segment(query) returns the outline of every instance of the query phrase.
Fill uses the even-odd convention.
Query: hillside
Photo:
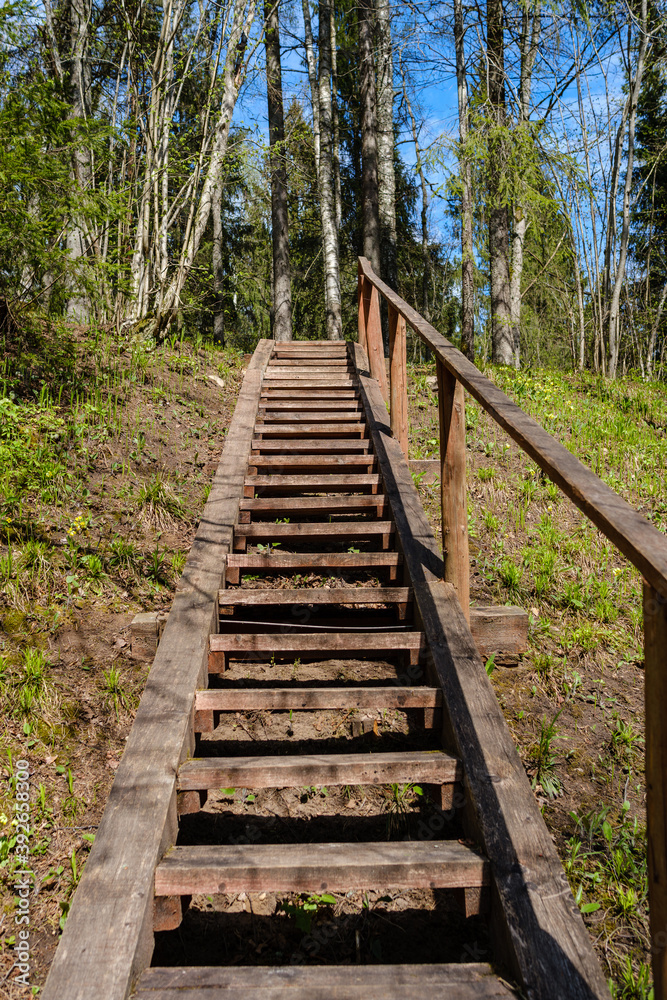
[[[129,656],[129,623],[137,611],[167,610],[217,461],[243,373],[242,354],[172,341],[156,351],[132,342],[119,346],[105,332],[47,335],[42,330],[5,361],[0,402],[0,687],[4,719],[1,748],[7,780],[19,754],[31,763],[32,852],[38,887],[32,906],[37,982],[42,982],[98,822],[149,667]],[[487,665],[579,902],[620,997],[649,997],[644,820],[640,578],[472,403],[468,400],[469,512],[474,567],[473,600],[522,604],[531,614],[531,650],[518,666]],[[489,368],[487,374],[661,528],[667,519],[667,488],[664,475],[667,389],[627,378],[612,384],[590,376]],[[437,406],[428,382],[433,367],[421,364],[410,372],[413,459],[437,455]],[[11,781],[4,781],[0,803],[0,861],[3,871],[3,976],[13,962],[10,916],[15,905],[8,881],[15,863]],[[434,525],[439,523],[438,485],[419,487]],[[20,996],[4,981],[0,996]]]

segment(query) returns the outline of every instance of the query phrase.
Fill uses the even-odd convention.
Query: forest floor
[[[149,667],[130,656],[129,624],[137,611],[168,610],[218,459],[243,375],[242,354],[172,341],[155,352],[138,343],[118,346],[104,334],[35,331],[23,344],[7,349],[0,390],[0,701],[4,718],[0,739],[0,878],[2,882],[0,996],[13,1000],[27,994],[9,978],[14,960],[16,897],[13,889],[22,834],[11,822],[17,759],[30,762],[31,864],[35,873],[31,902],[32,981],[37,992],[44,979],[124,747]],[[530,610],[530,650],[517,667],[486,664],[578,900],[617,998],[648,1000],[649,989],[644,812],[640,578],[470,400],[468,404],[469,516],[474,566],[473,601],[518,603]],[[519,373],[488,369],[487,374],[661,528],[667,524],[667,486],[664,473],[667,396],[664,386],[538,371]],[[411,371],[411,458],[437,455],[437,409],[429,364]],[[302,813],[341,815],[348,806],[313,789],[299,805]],[[439,532],[438,486],[416,477],[430,518]],[[257,729],[257,719],[234,721],[229,739]],[[405,806],[389,794],[383,806],[387,821]],[[249,803],[233,805],[240,824]]]

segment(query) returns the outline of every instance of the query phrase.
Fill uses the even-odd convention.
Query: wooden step
[[[209,636],[208,669],[210,673],[224,673],[230,659],[259,659],[291,657],[314,660],[340,659],[342,654],[347,654],[346,658],[371,658],[382,659],[393,654],[405,655],[411,665],[416,665],[424,648],[423,635],[418,632],[329,632],[324,630],[310,633],[214,633]]]
[[[255,433],[267,437],[309,437],[313,436],[324,437],[328,436],[333,437],[348,435],[355,437],[364,437],[367,433],[367,424],[358,422],[340,423],[293,423],[274,425],[258,421],[255,426]]]
[[[152,967],[142,973],[133,996],[138,1000],[253,1000],[261,995],[261,1000],[403,1000],[417,996],[423,996],[448,1000],[507,1000],[518,995],[496,977],[489,965],[476,963],[443,965],[353,965],[349,966],[313,965],[206,967]]]
[[[226,579],[227,584],[238,584],[240,574],[247,571],[257,571],[281,573],[287,573],[298,570],[303,571],[316,572],[320,575],[338,575],[345,572],[362,571],[389,571],[390,581],[395,579],[397,570],[401,563],[400,554],[393,552],[363,553],[288,553],[273,552],[266,554],[228,554],[226,561],[227,568]]]
[[[292,371],[295,368],[301,368],[306,365],[311,366],[315,363],[319,368],[330,369],[336,369],[343,368],[354,372],[354,368],[348,359],[341,357],[327,357],[321,354],[305,355],[298,357],[290,356],[281,352],[280,354],[276,354],[269,365],[269,369],[273,370],[278,367],[282,370]]]
[[[363,455],[354,454],[332,455],[322,453],[316,454],[288,455],[251,456],[249,460],[248,474],[256,475],[259,469],[278,469],[284,472],[289,468],[298,471],[330,469],[332,471],[339,472],[348,467],[355,472],[359,468],[365,468],[370,471],[376,462],[375,456],[371,454]]]
[[[178,771],[177,791],[208,790],[219,788],[240,787],[255,789],[339,785],[374,785],[424,783],[443,785],[461,781],[463,772],[456,758],[442,751],[410,751],[406,752],[280,756],[218,757],[194,758],[183,763]]]
[[[369,439],[336,439],[326,438],[319,440],[280,439],[276,440],[257,438],[253,438],[251,444],[253,456],[256,452],[269,453],[283,453],[290,454],[313,453],[317,452],[328,455],[332,455],[340,453],[349,453],[353,451],[361,453],[371,453]]]
[[[162,896],[227,893],[246,891],[289,892],[346,892],[356,889],[408,889],[461,888],[483,886],[490,882],[489,864],[483,857],[457,841],[402,841],[398,843],[328,843],[261,845],[202,845],[171,848],[157,867],[155,874],[155,895]]]
[[[320,421],[327,423],[335,423],[359,421],[363,418],[362,410],[353,411],[347,410],[339,412],[333,410],[317,411],[307,411],[293,410],[282,412],[276,412],[269,410],[260,410],[259,419],[264,423],[292,423]]]
[[[261,393],[259,405],[264,405],[273,401],[292,401],[296,402],[307,401],[313,402],[322,401],[359,401],[359,392],[354,388],[332,389],[309,389],[302,387],[294,389],[277,389],[272,386],[263,386]]]
[[[363,411],[358,399],[351,398],[339,400],[335,399],[331,400],[309,399],[303,401],[286,399],[265,399],[260,401],[259,411],[268,410],[279,412],[295,409],[299,411],[310,411],[324,409],[328,411],[345,410],[354,410]]]
[[[394,530],[392,521],[369,521],[367,522],[301,523],[278,524],[271,522],[257,522],[246,525],[240,524],[236,526],[234,533],[234,551],[246,552],[248,539],[300,541],[318,538],[318,543],[329,541],[336,542],[349,540],[370,539],[380,536],[383,549],[389,549],[390,538]]]
[[[268,380],[264,383],[267,388],[271,388],[296,391],[303,389],[314,390],[322,389],[329,391],[333,389],[349,389],[355,386],[357,382],[350,379],[345,379],[333,380],[330,376],[310,377],[301,380],[293,379],[288,379],[283,375]]]
[[[263,385],[268,386],[286,382],[288,387],[303,385],[305,387],[311,383],[336,388],[354,386],[357,377],[343,369],[332,371],[310,367],[302,371],[297,369],[284,371],[268,368],[264,374]]]
[[[276,362],[271,364],[267,369],[267,375],[273,376],[277,374],[289,378],[303,378],[325,376],[337,380],[340,376],[352,378],[355,370],[346,362],[334,362],[335,367],[318,360],[301,360],[294,363]]]
[[[349,474],[326,473],[317,475],[298,474],[294,475],[271,474],[265,475],[246,475],[244,482],[244,497],[253,497],[258,490],[263,494],[276,490],[292,495],[302,492],[313,493],[327,493],[340,492],[345,493],[358,492],[376,494],[380,491],[381,482],[379,474]]]
[[[389,507],[383,495],[343,495],[336,497],[319,497],[288,498],[265,497],[240,500],[240,523],[248,523],[251,516],[260,514],[280,517],[300,514],[304,516],[328,516],[335,513],[355,515],[362,513],[370,513],[380,518],[386,517]]]
[[[406,687],[392,685],[373,687],[272,688],[228,688],[199,690],[196,695],[195,709],[197,713],[210,712],[316,710],[337,710],[360,709],[376,711],[384,709],[429,709],[441,707],[442,695],[440,688],[424,687]]]
[[[318,588],[225,590],[219,590],[219,602],[220,606],[269,605],[354,605],[379,604],[406,604],[413,601],[413,589],[406,587],[380,588],[368,587]]]

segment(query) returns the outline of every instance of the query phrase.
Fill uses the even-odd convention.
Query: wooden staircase
[[[255,995],[266,1000],[404,998],[416,989],[456,1000],[521,996],[549,999],[609,997],[592,948],[480,659],[482,614],[472,609],[469,626],[450,584],[443,582],[442,559],[365,355],[356,344],[261,342],[252,361],[216,478],[119,772],[44,992],[44,1000],[135,997],[142,1000],[235,1000]],[[417,892],[426,889],[449,901],[432,913],[445,940],[452,920],[470,939],[461,962],[386,964],[365,955],[352,963],[256,965],[178,964],[163,961],[179,949],[178,937],[198,899],[240,893]],[[203,820],[213,810],[224,831],[225,789],[243,789],[255,795],[271,789],[419,785],[425,814],[439,817],[430,835],[411,839],[280,842],[211,842]],[[219,741],[217,735],[237,713],[266,712],[283,721],[296,713],[346,715],[349,735],[330,752],[306,751],[287,735],[262,752],[261,743]],[[384,710],[406,715],[401,749],[387,749],[376,721]],[[492,962],[476,962],[473,917],[485,919],[493,948]],[[377,733],[364,734],[361,716],[370,714]]]

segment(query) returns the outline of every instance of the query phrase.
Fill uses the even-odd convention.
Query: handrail
[[[655,588],[664,591],[667,599],[667,537],[638,512],[518,406],[457,349],[374,273],[367,259],[359,257],[360,272],[383,296],[429,347],[448,370],[497,422],[562,490],[574,503],[623,553]]]
[[[372,377],[380,378],[377,355],[382,349],[378,295],[383,295],[389,310],[390,328],[400,316],[435,354],[439,395],[443,552],[446,580],[453,583],[463,609],[467,613],[469,580],[465,470],[465,428],[463,388],[467,390],[494,419],[644,576],[643,598],[645,647],[646,767],[650,916],[655,1000],[667,1000],[667,711],[667,537],[530,417],[415,310],[377,276],[366,258],[358,257],[359,341],[367,351]],[[398,358],[390,340],[391,382],[395,372],[402,372],[400,412],[394,413],[394,386],[390,385],[392,403],[391,430],[407,446],[407,388],[404,337]],[[383,362],[381,375],[386,379]]]

